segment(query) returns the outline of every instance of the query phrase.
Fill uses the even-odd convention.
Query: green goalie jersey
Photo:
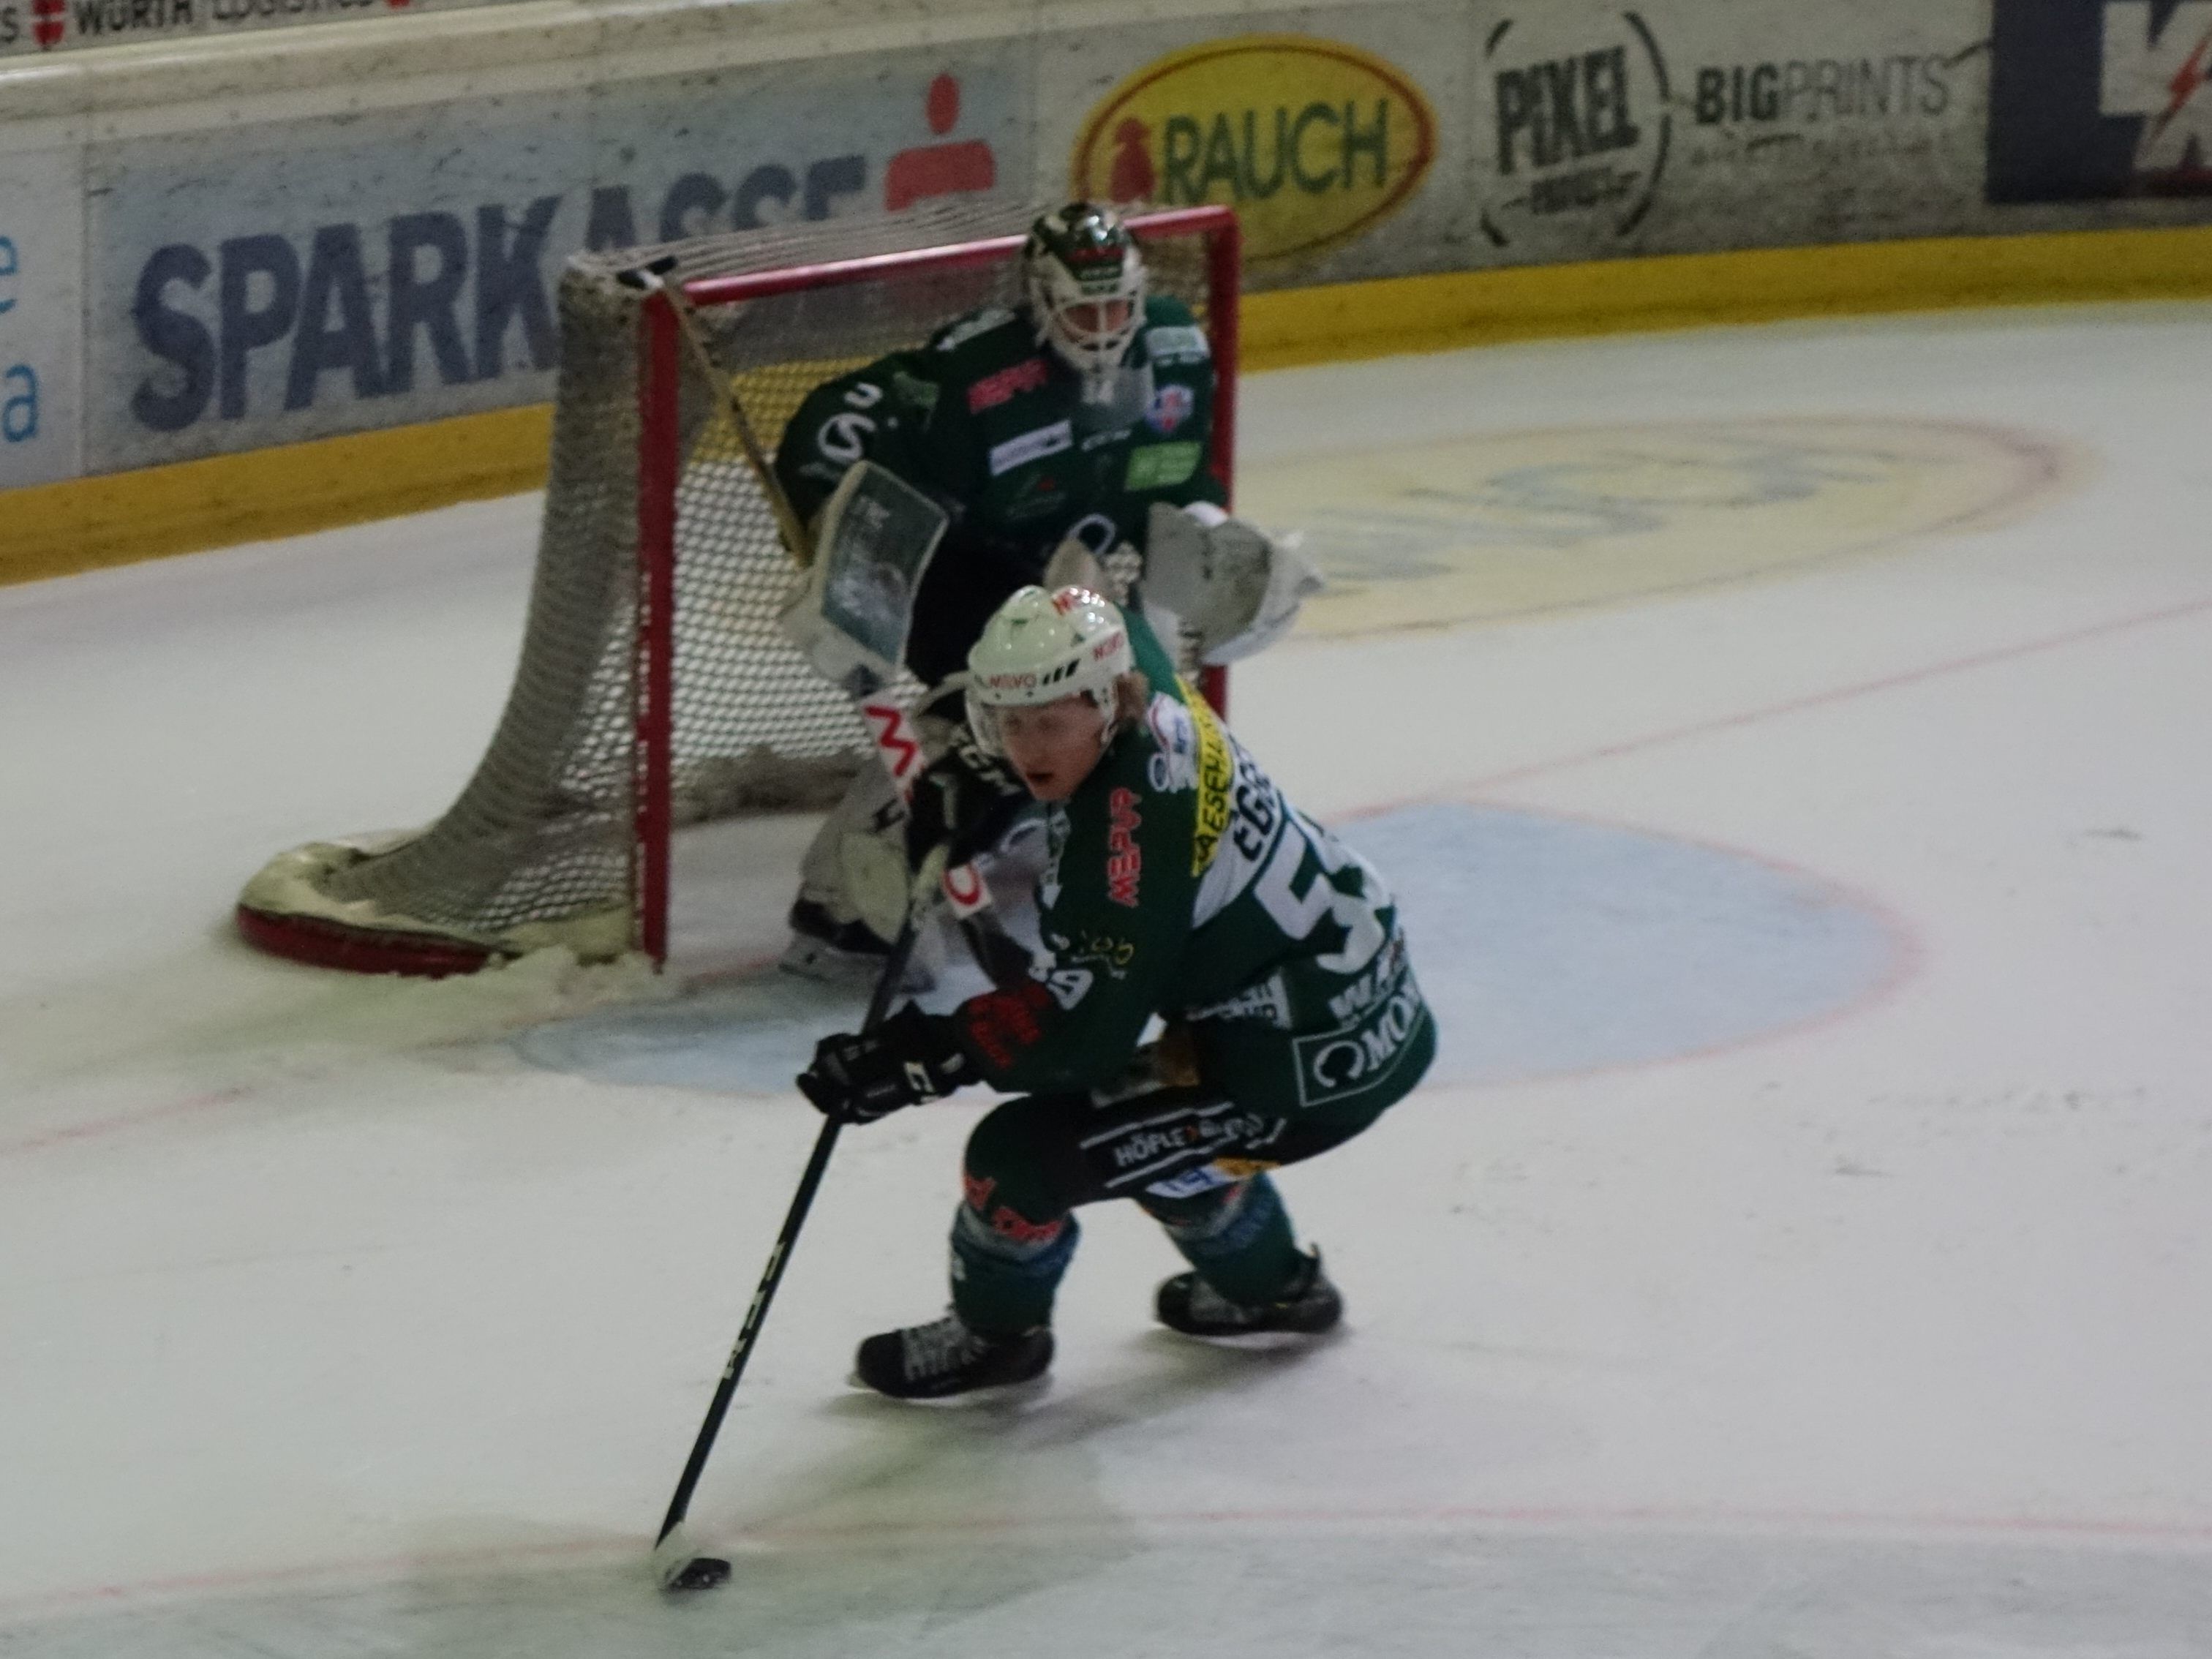
[[[1098,552],[1124,541],[1142,549],[1150,505],[1225,501],[1224,488],[1207,466],[1217,381],[1207,339],[1187,307],[1172,297],[1152,296],[1124,368],[1127,395],[1107,408],[1085,404],[1077,375],[1043,344],[1026,313],[995,307],[975,312],[939,330],[921,349],[895,354],[815,388],[787,426],[774,463],[776,475],[803,518],[811,518],[852,464],[866,457],[932,495],[951,521],[915,599],[907,660],[926,685],[958,670],[988,617],[1018,587],[1040,580],[1046,562],[1064,538],[1079,530]]]
[[[1107,1087],[1122,1073],[1153,1014],[1188,1020],[1206,1083],[1244,1104],[1364,1118],[1399,1099],[1419,1080],[1434,1051],[1433,1024],[1413,975],[1392,894],[1367,861],[1297,811],[1170,665],[1157,639],[1133,608],[1126,616],[1137,663],[1154,688],[1146,720],[1122,731],[1072,799],[1047,807],[1048,866],[1038,890],[1040,931],[1048,951],[1027,986],[972,999],[952,1016],[963,1045],[987,1082],[1006,1091],[1056,1092]]]

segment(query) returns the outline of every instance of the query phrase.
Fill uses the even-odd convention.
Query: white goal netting
[[[562,358],[540,544],[520,661],[503,716],[474,775],[446,815],[420,831],[316,842],[278,856],[246,889],[239,921],[257,945],[308,960],[380,971],[447,972],[558,943],[592,960],[657,945],[665,889],[647,878],[671,828],[739,813],[827,805],[867,757],[866,735],[843,695],[813,675],[775,625],[794,576],[769,507],[705,377],[642,323],[646,298],[616,273],[664,254],[696,298],[718,363],[732,375],[762,440],[773,446],[805,393],[824,378],[921,340],[953,314],[1018,295],[1013,249],[982,246],[1018,235],[1027,212],[970,210],[886,222],[813,225],[573,258],[560,283]],[[1206,235],[1143,227],[1152,281],[1212,322]],[[657,495],[673,487],[673,604],[663,629],[641,605],[641,514],[652,541]],[[641,414],[641,380],[678,377],[666,433]],[[717,303],[715,281],[791,272],[781,292]]]

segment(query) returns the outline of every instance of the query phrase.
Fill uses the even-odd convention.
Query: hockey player
[[[1103,557],[1119,545],[1145,550],[1151,507],[1196,506],[1216,522],[1225,492],[1207,465],[1217,382],[1206,336],[1180,300],[1149,292],[1144,262],[1130,234],[1112,210],[1077,202],[1036,220],[1022,253],[1024,299],[1017,307],[986,307],[947,324],[918,350],[899,352],[827,382],[808,395],[786,429],[774,463],[778,479],[802,518],[814,517],[854,462],[872,459],[934,498],[951,520],[914,600],[906,663],[927,688],[958,672],[986,619],[1018,587],[1041,580],[1054,550],[1069,542]],[[865,774],[809,849],[791,920],[799,939],[787,964],[808,970],[853,952],[879,957],[885,949],[882,918],[865,918],[846,865],[896,836],[897,807],[879,779]],[[923,702],[959,719],[957,702],[933,695]]]
[[[1127,1196],[1160,1221],[1192,1268],[1158,1287],[1156,1316],[1171,1328],[1198,1336],[1325,1330],[1339,1320],[1341,1304],[1315,1251],[1300,1251],[1267,1170],[1315,1156],[1360,1133],[1419,1082],[1434,1054],[1434,1026],[1412,974],[1392,896],[1367,862],[1293,807],[1172,667],[1144,619],[1080,588],[1020,589],[991,618],[969,656],[969,717],[978,741],[1006,760],[1045,811],[1049,862],[1036,890],[1043,955],[1026,984],[977,996],[942,1017],[909,1005],[866,1033],[825,1038],[798,1085],[826,1115],[857,1124],[979,1082],[1021,1097],[991,1111],[969,1138],[951,1241],[951,1310],[944,1319],[867,1338],[858,1350],[859,1378],[887,1395],[928,1399],[1034,1377],[1050,1363],[1054,1292],[1079,1240],[1078,1206]],[[1156,1013],[1171,1035],[1144,1050],[1139,1039]]]

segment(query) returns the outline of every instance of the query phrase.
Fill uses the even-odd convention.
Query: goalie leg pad
[[[817,832],[801,862],[799,900],[819,908],[836,926],[860,921],[886,943],[896,937],[903,921],[906,887],[902,818],[893,785],[882,767],[864,766]],[[871,842],[882,842],[896,862],[897,894],[886,906],[882,901],[875,860],[867,849]]]

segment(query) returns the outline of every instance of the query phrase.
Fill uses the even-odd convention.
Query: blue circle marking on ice
[[[1729,1046],[1817,1018],[1855,1002],[1893,975],[1900,940],[1881,916],[1814,878],[1733,852],[1634,830],[1462,803],[1412,807],[1344,824],[1340,834],[1374,864],[1399,896],[1415,973],[1437,1017],[1440,1042],[1433,1081],[1498,1082],[1654,1060]]]
[[[1728,1046],[1819,1018],[1856,1001],[1893,975],[1899,941],[1880,916],[1814,878],[1743,854],[1634,830],[1447,801],[1352,821],[1340,832],[1379,869],[1400,898],[1416,974],[1437,1016],[1441,1042],[1431,1081],[1484,1084],[1644,1062]],[[700,988],[678,1002],[610,1009],[523,1033],[514,1045],[532,1063],[609,1082],[752,1093],[784,1093],[822,1035],[858,1024],[865,989],[803,981],[766,969],[759,975]]]
[[[752,977],[702,988],[676,1002],[603,1009],[582,1017],[532,1028],[513,1040],[524,1059],[550,1070],[575,1073],[605,1082],[757,1093],[789,1091],[796,1073],[806,1065],[819,1037],[860,1024],[866,997],[866,988],[823,983],[781,973],[771,965]]]

